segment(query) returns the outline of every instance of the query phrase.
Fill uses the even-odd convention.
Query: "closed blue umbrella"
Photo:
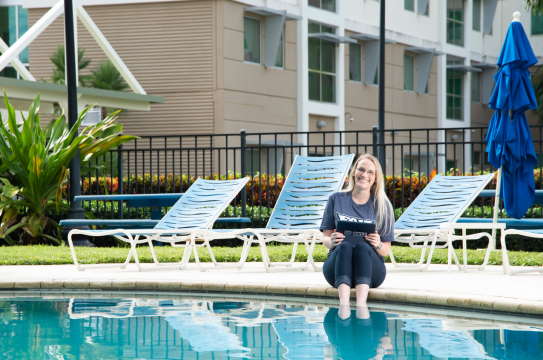
[[[515,13],[513,22],[509,26],[497,64],[499,68],[495,76],[495,85],[489,101],[489,107],[495,110],[488,129],[486,150],[489,162],[494,166],[502,169],[501,189],[500,193],[504,201],[504,207],[509,217],[521,218],[533,204],[535,195],[534,168],[537,162],[537,158],[525,114],[526,109],[537,109],[537,103],[528,68],[538,62],[519,19],[520,13]]]

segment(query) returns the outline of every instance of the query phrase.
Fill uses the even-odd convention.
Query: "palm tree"
[[[89,86],[96,88],[109,90],[122,91],[126,90],[128,87],[127,83],[125,82],[120,73],[114,66],[111,61],[106,61],[100,65],[97,69],[92,72],[90,83]]]
[[[50,59],[54,66],[52,81],[57,84],[65,84],[65,53],[64,46],[59,45],[53,55],[50,58]],[[85,50],[81,48],[78,48],[78,75],[79,82],[81,86],[86,86],[89,80],[90,76],[81,74],[84,69],[88,67],[92,60],[85,58]]]

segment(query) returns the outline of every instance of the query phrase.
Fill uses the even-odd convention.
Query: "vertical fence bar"
[[[119,195],[124,193],[123,178],[123,156],[122,145],[119,145],[119,146],[117,150],[117,173],[118,191]],[[123,216],[123,207],[122,200],[118,202],[119,214],[119,216],[122,220]]]
[[[247,175],[246,166],[246,131],[241,129],[240,134],[240,156],[241,178]],[[240,193],[241,199],[241,216],[246,218],[246,210],[247,196],[246,187],[244,186]]]
[[[377,146],[378,142],[378,128],[375,124],[372,128],[372,151],[374,156],[377,157],[378,155],[378,150]]]

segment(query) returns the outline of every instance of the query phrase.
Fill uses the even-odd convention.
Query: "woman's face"
[[[363,159],[357,163],[355,172],[354,176],[355,180],[355,186],[358,190],[365,191],[370,191],[371,187],[375,183],[376,173],[376,168],[373,162],[368,159]]]

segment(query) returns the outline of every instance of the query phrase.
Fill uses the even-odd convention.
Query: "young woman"
[[[357,160],[349,175],[348,187],[343,191],[331,195],[328,201],[321,226],[325,236],[324,244],[330,251],[323,267],[324,276],[330,285],[338,288],[340,307],[350,305],[350,288],[356,288],[356,307],[365,307],[369,289],[377,287],[384,281],[386,273],[383,257],[389,254],[391,242],[394,238],[394,215],[391,203],[385,193],[383,172],[378,160],[370,154],[363,154]],[[352,217],[360,218],[368,222],[374,222],[376,232],[367,234],[346,232],[345,234],[336,231],[336,217],[338,213]]]

